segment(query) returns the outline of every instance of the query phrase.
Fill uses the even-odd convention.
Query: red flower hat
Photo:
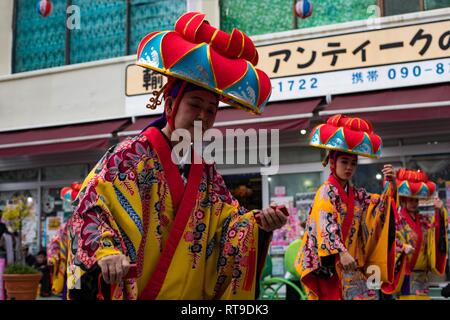
[[[416,198],[428,198],[433,196],[436,190],[436,184],[430,180],[425,172],[420,170],[413,170],[402,168],[398,170],[396,177],[397,181],[398,195],[400,196]]]
[[[341,115],[336,115],[329,118],[325,124],[321,124],[315,127],[312,131],[310,142],[311,146],[332,150],[336,150],[372,158],[378,158],[381,156],[382,142],[381,138],[373,132],[373,128],[369,121],[358,118],[352,118]]]
[[[152,32],[143,38],[138,47],[136,64],[163,74],[190,82],[219,94],[221,101],[234,106],[259,115],[269,99],[272,87],[269,77],[262,71],[255,67],[258,61],[258,53],[251,39],[244,33],[236,29],[232,31],[231,35],[213,27],[205,20],[205,14],[194,12],[188,12],[180,17],[175,25],[175,30],[167,31]]]

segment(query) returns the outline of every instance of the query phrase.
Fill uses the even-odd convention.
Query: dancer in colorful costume
[[[66,284],[66,275],[69,239],[68,231],[71,222],[69,217],[67,221],[62,224],[57,234],[50,242],[47,247],[47,257],[48,263],[52,268],[51,280],[52,282],[52,293],[55,295],[60,295],[65,300],[67,295]],[[73,202],[76,198],[81,188],[81,184],[77,182],[73,182],[70,187],[65,187],[61,189],[60,196],[63,202],[63,208],[66,215],[70,215],[71,207]]]
[[[164,116],[144,129],[140,135],[128,139],[110,149],[85,180],[78,199],[70,230],[70,243],[68,275],[68,286],[71,298],[128,299],[254,299],[259,275],[263,266],[272,231],[284,225],[287,220],[282,211],[269,208],[255,212],[247,212],[231,195],[214,164],[206,164],[193,150],[191,163],[177,164],[172,161],[173,134],[176,129],[184,129],[192,134],[195,120],[200,120],[204,130],[212,127],[220,101],[256,114],[261,113],[270,96],[271,86],[268,76],[256,67],[258,55],[253,43],[246,35],[235,28],[231,35],[211,27],[202,13],[189,12],[180,17],[173,31],[153,32],[143,38],[138,48],[136,64],[168,76],[168,83],[152,102],[151,108],[159,104],[158,95],[163,92],[164,104]]]
[[[52,269],[51,277],[52,285],[52,293],[55,295],[60,295],[64,298],[65,297],[66,273],[67,264],[68,236],[67,232],[68,228],[67,223],[64,223],[60,228],[57,235],[52,239],[47,248],[47,255],[48,263]]]
[[[382,289],[385,294],[392,294],[401,299],[431,299],[428,295],[429,278],[431,273],[443,276],[447,264],[448,242],[447,234],[448,226],[448,213],[443,204],[442,200],[435,198],[433,212],[429,214],[419,212],[419,199],[429,200],[435,197],[436,184],[429,180],[426,172],[419,170],[413,170],[402,168],[397,173],[397,181],[399,201],[399,208],[396,219],[396,240],[397,244],[396,255],[395,281],[391,284],[383,284]]]
[[[352,187],[351,180],[357,168],[358,155],[374,158],[381,157],[382,139],[375,134],[370,123],[362,119],[337,115],[328,119],[326,123],[320,125],[313,129],[310,142],[311,146],[328,149],[329,153],[323,164],[330,163],[331,175],[318,190],[306,225],[302,245],[296,260],[296,269],[307,292],[309,299],[331,300],[376,299],[376,283],[382,281],[392,282],[394,255],[395,251],[394,240],[395,231],[392,210],[395,189],[392,183],[387,184],[382,195],[368,193],[365,189]],[[387,180],[394,180],[394,171],[391,165],[384,165],[383,173]],[[367,275],[374,272],[374,276],[368,279]],[[375,283],[370,288],[368,283]]]

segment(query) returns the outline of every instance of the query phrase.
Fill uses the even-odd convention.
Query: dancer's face
[[[419,200],[416,198],[402,197],[401,200],[402,206],[410,213],[416,213],[418,212]]]
[[[335,168],[335,172],[338,178],[344,181],[347,181],[351,179],[356,171],[357,165],[357,156],[352,154],[343,154],[345,155],[340,155],[336,160],[332,159],[330,161],[331,166]]]
[[[195,90],[184,94],[180,102],[175,118],[175,128],[178,129],[182,128],[188,130],[193,137],[194,131],[194,121],[201,121],[203,131],[211,128],[214,124],[219,102],[217,96],[211,92],[204,90]],[[171,97],[167,98],[165,103],[174,103],[175,99]],[[169,112],[171,112],[171,108],[169,108]]]

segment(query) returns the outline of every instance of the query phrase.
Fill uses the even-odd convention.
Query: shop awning
[[[308,127],[310,118],[313,116],[313,111],[321,103],[321,98],[293,101],[279,102],[268,104],[265,108],[263,114],[259,116],[254,115],[239,109],[228,107],[221,108],[217,115],[214,127],[223,131],[227,129],[241,129],[246,130],[251,128],[256,129],[278,129],[281,131],[291,131],[303,129]],[[126,136],[139,134],[146,126],[159,117],[151,116],[153,117],[145,117],[137,118],[135,122],[123,132],[119,132],[119,136]]]
[[[127,123],[129,119],[78,124],[55,127],[50,127],[16,131],[0,132],[0,157],[26,155],[32,155],[58,153],[77,151],[83,151],[97,149],[105,149],[110,143],[110,138],[112,138],[112,133],[117,131]]]
[[[138,134],[149,124],[159,118],[162,115],[159,115],[155,116],[141,117],[135,118],[135,122],[133,123],[129,126],[125,128],[125,130],[118,133],[119,136],[133,136]]]
[[[221,110],[217,116],[214,127],[221,130],[230,129],[241,129],[246,130],[251,128],[256,129],[278,129],[281,131],[293,131],[308,128],[310,119],[313,115],[313,111],[321,102],[321,98],[312,99],[291,101],[287,101],[271,103],[266,106],[262,115],[256,116],[238,109],[232,108],[228,108]]]
[[[335,97],[330,104],[326,106],[324,110],[320,111],[319,115],[327,117],[336,114],[343,114],[351,116],[360,116],[373,122],[391,122],[428,120],[450,118],[450,83],[429,86],[405,88],[362,93],[339,96]]]

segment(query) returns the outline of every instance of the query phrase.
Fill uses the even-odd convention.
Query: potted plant
[[[3,218],[8,224],[12,231],[18,233],[18,243],[20,250],[18,250],[18,258],[16,259],[16,263],[7,266],[3,275],[6,292],[9,300],[32,300],[36,299],[40,280],[42,275],[39,271],[25,264],[25,257],[23,256],[22,237],[22,229],[24,220],[32,215],[32,207],[23,194],[22,196],[14,197],[11,202],[5,209],[3,213]]]
[[[36,298],[40,280],[42,275],[38,270],[30,266],[19,263],[15,263],[10,265],[6,267],[3,277],[7,294],[8,300],[35,300]]]

